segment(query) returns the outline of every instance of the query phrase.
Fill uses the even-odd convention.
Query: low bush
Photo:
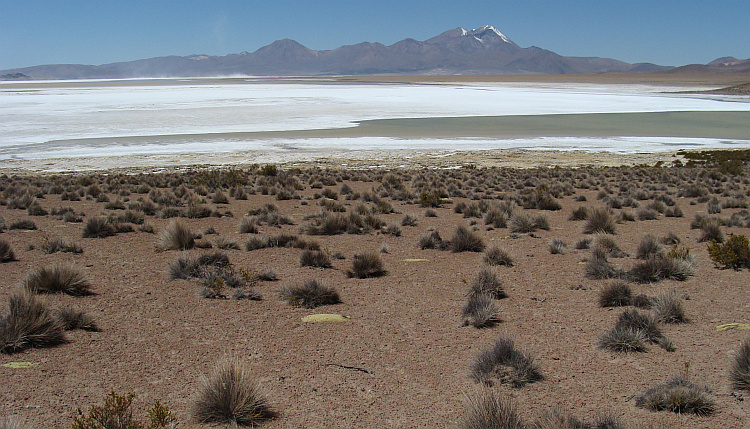
[[[417,244],[420,249],[436,249],[443,250],[447,245],[442,239],[438,231],[433,231],[429,234],[425,235],[421,237]]]
[[[59,238],[54,239],[46,239],[40,247],[45,253],[50,254],[58,252],[71,253],[81,254],[84,250],[78,245],[74,243],[69,242]]]
[[[90,290],[91,285],[85,278],[83,274],[72,266],[62,265],[55,265],[53,266],[43,267],[32,270],[27,274],[22,283],[25,290],[31,293],[42,293],[46,294],[63,293],[73,296],[83,296],[93,294]]]
[[[713,413],[715,409],[715,405],[708,387],[696,384],[681,376],[676,376],[666,382],[655,385],[644,392],[636,396],[635,406],[655,411],[669,411],[681,414],[688,413],[699,415],[708,415]]]
[[[513,233],[527,233],[535,231],[537,228],[535,221],[528,215],[524,213],[516,213],[509,218],[508,225],[509,231]]]
[[[219,363],[209,376],[203,378],[197,397],[194,401],[192,415],[201,423],[243,426],[256,426],[267,420],[275,417],[276,413],[271,409],[268,401],[259,384],[250,374],[249,370],[238,361],[227,360]]]
[[[606,252],[599,248],[595,248],[592,252],[591,257],[586,261],[585,272],[586,277],[595,280],[618,278],[622,276],[622,271],[614,266],[608,261]]]
[[[548,248],[551,254],[564,254],[567,249],[567,244],[563,241],[558,239],[554,239],[549,243]]]
[[[683,258],[666,256],[658,254],[648,258],[641,262],[635,264],[628,272],[628,278],[637,283],[655,283],[666,279],[683,281],[694,274],[695,268],[695,264],[692,258]]]
[[[702,242],[710,242],[714,241],[719,243],[723,243],[724,237],[721,227],[720,222],[708,220],[704,222],[700,228],[701,230],[701,234],[697,241]]]
[[[707,249],[710,257],[717,266],[723,268],[731,268],[737,270],[744,268],[750,268],[750,242],[745,235],[735,235],[729,238],[726,243],[722,244],[714,240],[708,244]]]
[[[367,253],[355,254],[352,263],[352,268],[346,272],[348,277],[355,277],[360,279],[374,277],[379,277],[385,275],[386,273],[382,259],[378,253],[374,252],[365,252]]]
[[[512,339],[501,334],[492,347],[481,351],[477,356],[471,367],[471,377],[477,382],[491,385],[493,378],[498,380],[501,384],[509,384],[515,388],[519,388],[528,383],[532,383],[543,379],[542,375],[531,356],[524,352],[517,350]]]
[[[153,406],[148,409],[146,415],[148,421],[144,422],[134,416],[134,412],[131,407],[135,396],[133,393],[121,396],[112,391],[106,397],[103,405],[99,406],[95,405],[91,407],[87,416],[78,408],[78,414],[74,419],[71,429],[161,429],[171,425],[170,429],[176,428],[176,416],[157,399]]]
[[[333,305],[341,302],[339,295],[334,288],[323,284],[316,280],[307,280],[300,286],[287,286],[280,288],[279,293],[280,299],[293,306],[304,307],[310,309],[325,305]]]
[[[646,352],[645,344],[646,340],[644,333],[640,330],[627,327],[615,327],[601,336],[598,342],[599,349],[600,348],[616,352]]]

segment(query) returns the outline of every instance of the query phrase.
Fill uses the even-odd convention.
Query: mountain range
[[[256,76],[388,75],[485,74],[561,74],[677,70],[687,67],[686,71],[725,71],[750,72],[750,60],[739,60],[729,57],[720,58],[706,65],[693,65],[674,68],[648,63],[632,64],[610,58],[561,56],[551,51],[533,46],[523,49],[491,25],[471,30],[456,28],[424,41],[405,39],[388,46],[378,43],[365,42],[329,50],[312,50],[291,39],[278,40],[253,52],[215,56],[204,55],[170,56],[100,65],[57,64],[37,66],[0,71],[0,79],[100,79],[154,77],[204,77],[241,75]]]

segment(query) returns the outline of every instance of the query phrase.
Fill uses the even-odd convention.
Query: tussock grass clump
[[[593,244],[593,249],[600,249],[605,251],[607,256],[615,258],[623,258],[628,256],[628,254],[621,250],[615,240],[611,235],[601,234],[597,234],[594,239]]]
[[[586,234],[615,234],[615,221],[614,217],[609,209],[604,207],[594,207],[589,210],[587,222],[585,224],[582,231]]]
[[[659,241],[656,236],[647,233],[637,247],[636,256],[637,259],[646,259],[653,256],[660,254],[663,250],[663,245]]]
[[[735,353],[729,370],[729,377],[732,387],[735,389],[750,391],[750,339],[745,339]]]
[[[716,408],[709,388],[692,382],[681,376],[676,376],[666,382],[655,385],[637,396],[635,404],[638,407],[648,409],[654,411],[669,411],[682,414],[685,413],[690,413],[702,416],[712,414]]]
[[[330,268],[332,266],[330,257],[325,253],[321,251],[317,250],[306,250],[301,253],[299,260],[300,260],[300,266],[305,267]]]
[[[658,254],[650,257],[645,260],[634,265],[628,273],[628,277],[633,281],[639,283],[654,283],[666,279],[683,281],[694,274],[695,268],[695,264],[692,257],[682,258]]]
[[[85,224],[82,233],[82,237],[87,238],[103,238],[116,235],[116,227],[105,217],[100,216],[98,217],[93,217],[88,219]]]
[[[585,270],[585,274],[587,278],[598,280],[603,279],[618,278],[622,276],[622,271],[614,266],[608,261],[606,252],[599,248],[594,248],[591,257],[586,261]]]
[[[599,416],[591,423],[580,420],[574,416],[559,409],[555,408],[545,412],[535,422],[531,427],[534,429],[624,429],[624,427],[616,417],[609,415]]]
[[[599,349],[600,348],[616,352],[646,352],[646,338],[643,331],[628,327],[615,327],[601,336],[598,342]]]
[[[688,321],[684,311],[681,298],[675,290],[669,290],[661,293],[651,300],[651,308],[655,319],[660,323],[671,323],[669,324],[685,323]]]
[[[352,268],[346,272],[348,277],[355,277],[360,279],[374,277],[379,277],[385,275],[386,273],[382,259],[378,253],[374,252],[365,252],[367,253],[355,254],[352,263]]]
[[[577,208],[572,211],[570,216],[569,216],[568,220],[573,221],[580,221],[587,220],[589,215],[589,209],[586,207],[582,207]]]
[[[243,217],[239,224],[238,229],[239,233],[248,233],[257,234],[258,232],[257,219],[250,217]]]
[[[20,220],[13,222],[9,225],[9,230],[37,230],[37,225],[32,220],[24,219],[25,220]]]
[[[599,303],[600,307],[615,307],[632,305],[632,292],[630,287],[626,282],[620,281],[614,281],[603,288],[599,295]]]
[[[30,294],[23,293],[9,296],[9,311],[4,317],[0,318],[0,353],[10,354],[29,348],[41,348],[55,346],[66,342],[61,324],[51,313],[43,303]]]
[[[407,214],[402,218],[401,225],[402,226],[417,226],[418,221],[417,221],[417,217]]]
[[[513,340],[506,336],[500,335],[492,347],[481,351],[477,356],[471,367],[471,379],[491,386],[493,377],[503,384],[509,384],[515,388],[519,388],[528,383],[532,383],[543,379],[543,376],[534,362],[532,357],[526,353],[516,349]]]
[[[701,234],[697,241],[702,242],[710,242],[714,241],[720,243],[724,243],[724,236],[719,221],[707,220],[700,226]]]
[[[510,401],[503,398],[498,393],[491,389],[485,387],[474,394],[466,396],[466,411],[462,419],[459,424],[459,429],[524,429],[525,425]]]
[[[221,424],[254,427],[266,420],[274,418],[276,414],[270,407],[269,403],[259,384],[250,374],[249,370],[237,360],[224,360],[217,365],[209,376],[203,378],[197,397],[193,404],[192,414],[200,423]]]
[[[496,208],[491,208],[485,213],[483,221],[485,225],[491,225],[495,228],[507,228],[508,218],[507,213],[500,209],[495,207]]]
[[[67,331],[70,330],[83,330],[87,331],[98,332],[99,329],[93,318],[84,312],[67,308],[61,308],[54,311],[54,316],[60,323],[63,329]]]
[[[509,252],[505,249],[495,245],[485,250],[483,257],[484,263],[491,266],[513,266],[513,260]]]
[[[73,296],[83,296],[93,294],[90,290],[91,285],[85,278],[83,274],[72,266],[64,265],[53,265],[55,266],[42,267],[31,271],[27,274],[22,283],[25,290],[31,293],[41,293],[45,294],[64,293]]]
[[[479,252],[483,251],[485,247],[483,240],[463,226],[458,226],[450,242],[450,248],[452,252],[462,252],[466,251]]]
[[[81,254],[84,250],[78,245],[59,238],[45,240],[40,247],[45,253],[50,254],[58,252],[71,253]]]
[[[471,293],[468,297],[465,305],[462,310],[462,314],[464,319],[463,326],[471,325],[477,328],[491,327],[498,321],[497,314],[497,308],[492,297],[487,293]]]
[[[470,295],[478,295],[489,294],[491,298],[498,299],[502,299],[507,297],[501,283],[496,274],[492,269],[481,269],[471,284]]]
[[[186,224],[176,220],[171,222],[165,230],[160,234],[159,241],[159,247],[163,250],[187,250],[193,248],[195,245],[195,235]]]
[[[516,213],[511,216],[508,222],[508,227],[510,232],[515,233],[527,233],[535,231],[538,227],[533,218],[525,213]]]
[[[12,249],[9,243],[4,240],[0,240],[0,263],[8,262],[16,260],[14,251]]]
[[[217,248],[225,250],[239,250],[240,248],[239,244],[234,240],[223,237],[218,237],[214,240],[214,244]]]
[[[429,234],[425,235],[421,237],[417,244],[420,249],[438,249],[443,250],[447,245],[442,239],[438,231],[433,231]]]
[[[564,254],[567,249],[567,244],[563,241],[559,239],[554,239],[549,243],[548,248],[551,254]]]
[[[303,307],[310,309],[325,305],[333,305],[341,302],[338,292],[332,287],[323,284],[316,280],[306,280],[302,286],[286,286],[279,289],[279,296],[281,300],[285,301],[292,306]]]

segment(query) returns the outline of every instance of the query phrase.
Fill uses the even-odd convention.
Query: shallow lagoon
[[[747,100],[661,93],[659,88],[644,86],[540,85],[445,85],[290,83],[251,79],[239,81],[202,80],[130,82],[92,82],[0,85],[0,159],[31,159],[63,157],[261,151],[290,152],[310,150],[449,149],[467,150],[527,148],[600,150],[617,152],[656,151],[695,147],[750,147],[750,104]],[[640,115],[589,115],[636,112]],[[694,112],[668,115],[654,112]]]

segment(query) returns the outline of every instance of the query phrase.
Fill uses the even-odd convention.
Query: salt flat
[[[664,88],[643,85],[529,84],[424,85],[371,83],[296,83],[268,80],[175,80],[134,82],[124,85],[101,82],[66,84],[0,84],[0,160],[51,158],[235,152],[270,153],[293,156],[312,151],[396,150],[400,149],[483,150],[528,148],[625,152],[674,150],[682,147],[745,146],[749,144],[741,128],[738,134],[715,136],[684,133],[645,135],[618,134],[618,130],[585,133],[571,132],[564,134],[532,130],[523,134],[461,135],[456,133],[420,135],[420,127],[401,123],[402,135],[320,132],[324,130],[351,128],[363,121],[388,119],[485,117],[646,112],[750,112],[748,99],[663,93]]]

